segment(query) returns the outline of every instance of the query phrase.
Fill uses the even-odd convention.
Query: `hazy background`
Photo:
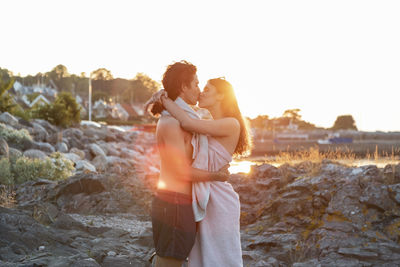
[[[359,130],[372,131],[400,131],[400,1],[194,1],[24,1],[1,1],[1,16],[0,67],[25,75],[49,71],[59,64],[65,65],[71,73],[89,72],[102,67],[109,69],[115,77],[132,78],[139,72],[145,73],[159,82],[166,66],[174,61],[185,59],[197,66],[201,86],[205,85],[207,79],[224,75],[234,86],[244,115],[252,117],[262,114],[280,117],[285,109],[300,108],[302,119],[323,127],[331,127],[338,115],[352,114]]]

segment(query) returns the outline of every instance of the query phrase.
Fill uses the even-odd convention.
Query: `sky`
[[[197,65],[201,89],[206,83],[207,79],[224,76],[234,87],[242,113],[252,118],[262,114],[272,117],[281,116],[285,110],[299,108],[302,119],[322,127],[331,127],[338,115],[352,115],[360,131],[400,131],[400,1],[369,0],[303,1],[263,1],[171,0],[147,1],[117,0],[108,1],[76,0],[2,0],[0,22],[2,26],[0,45],[0,67],[9,69],[15,74],[26,75],[49,71],[59,64],[65,65],[70,73],[89,72],[103,67],[111,70],[114,77],[133,78],[139,71],[160,82],[167,65],[183,59]]]

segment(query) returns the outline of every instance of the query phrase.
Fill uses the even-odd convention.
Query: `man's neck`
[[[181,96],[177,96],[179,97],[186,103],[189,105],[191,105],[188,100],[187,98],[186,100],[186,97],[179,95]]]

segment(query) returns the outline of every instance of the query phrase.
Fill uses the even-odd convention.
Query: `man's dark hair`
[[[182,60],[182,61],[174,63],[168,66],[163,76],[162,83],[164,88],[168,94],[168,97],[174,101],[179,96],[182,91],[183,86],[189,86],[192,81],[195,74],[196,74],[197,70],[196,66],[186,61]],[[160,103],[157,103],[152,106],[151,112],[153,115],[157,115],[161,113],[164,109]]]

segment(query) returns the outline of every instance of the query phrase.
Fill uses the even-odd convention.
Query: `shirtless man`
[[[165,114],[158,120],[156,133],[161,162],[161,168],[157,192],[152,204],[152,215],[153,236],[156,252],[155,267],[167,267],[180,266],[188,256],[194,244],[196,233],[196,226],[192,206],[192,182],[207,181],[227,181],[229,174],[226,166],[219,171],[214,173],[196,169],[191,167],[193,148],[191,144],[192,134],[182,129],[178,120]],[[181,61],[168,66],[162,81],[164,88],[168,92],[168,97],[174,100],[178,97],[182,98],[188,105],[196,105],[200,92],[195,66],[185,61]],[[163,109],[157,102],[152,108],[153,115],[160,114]]]

